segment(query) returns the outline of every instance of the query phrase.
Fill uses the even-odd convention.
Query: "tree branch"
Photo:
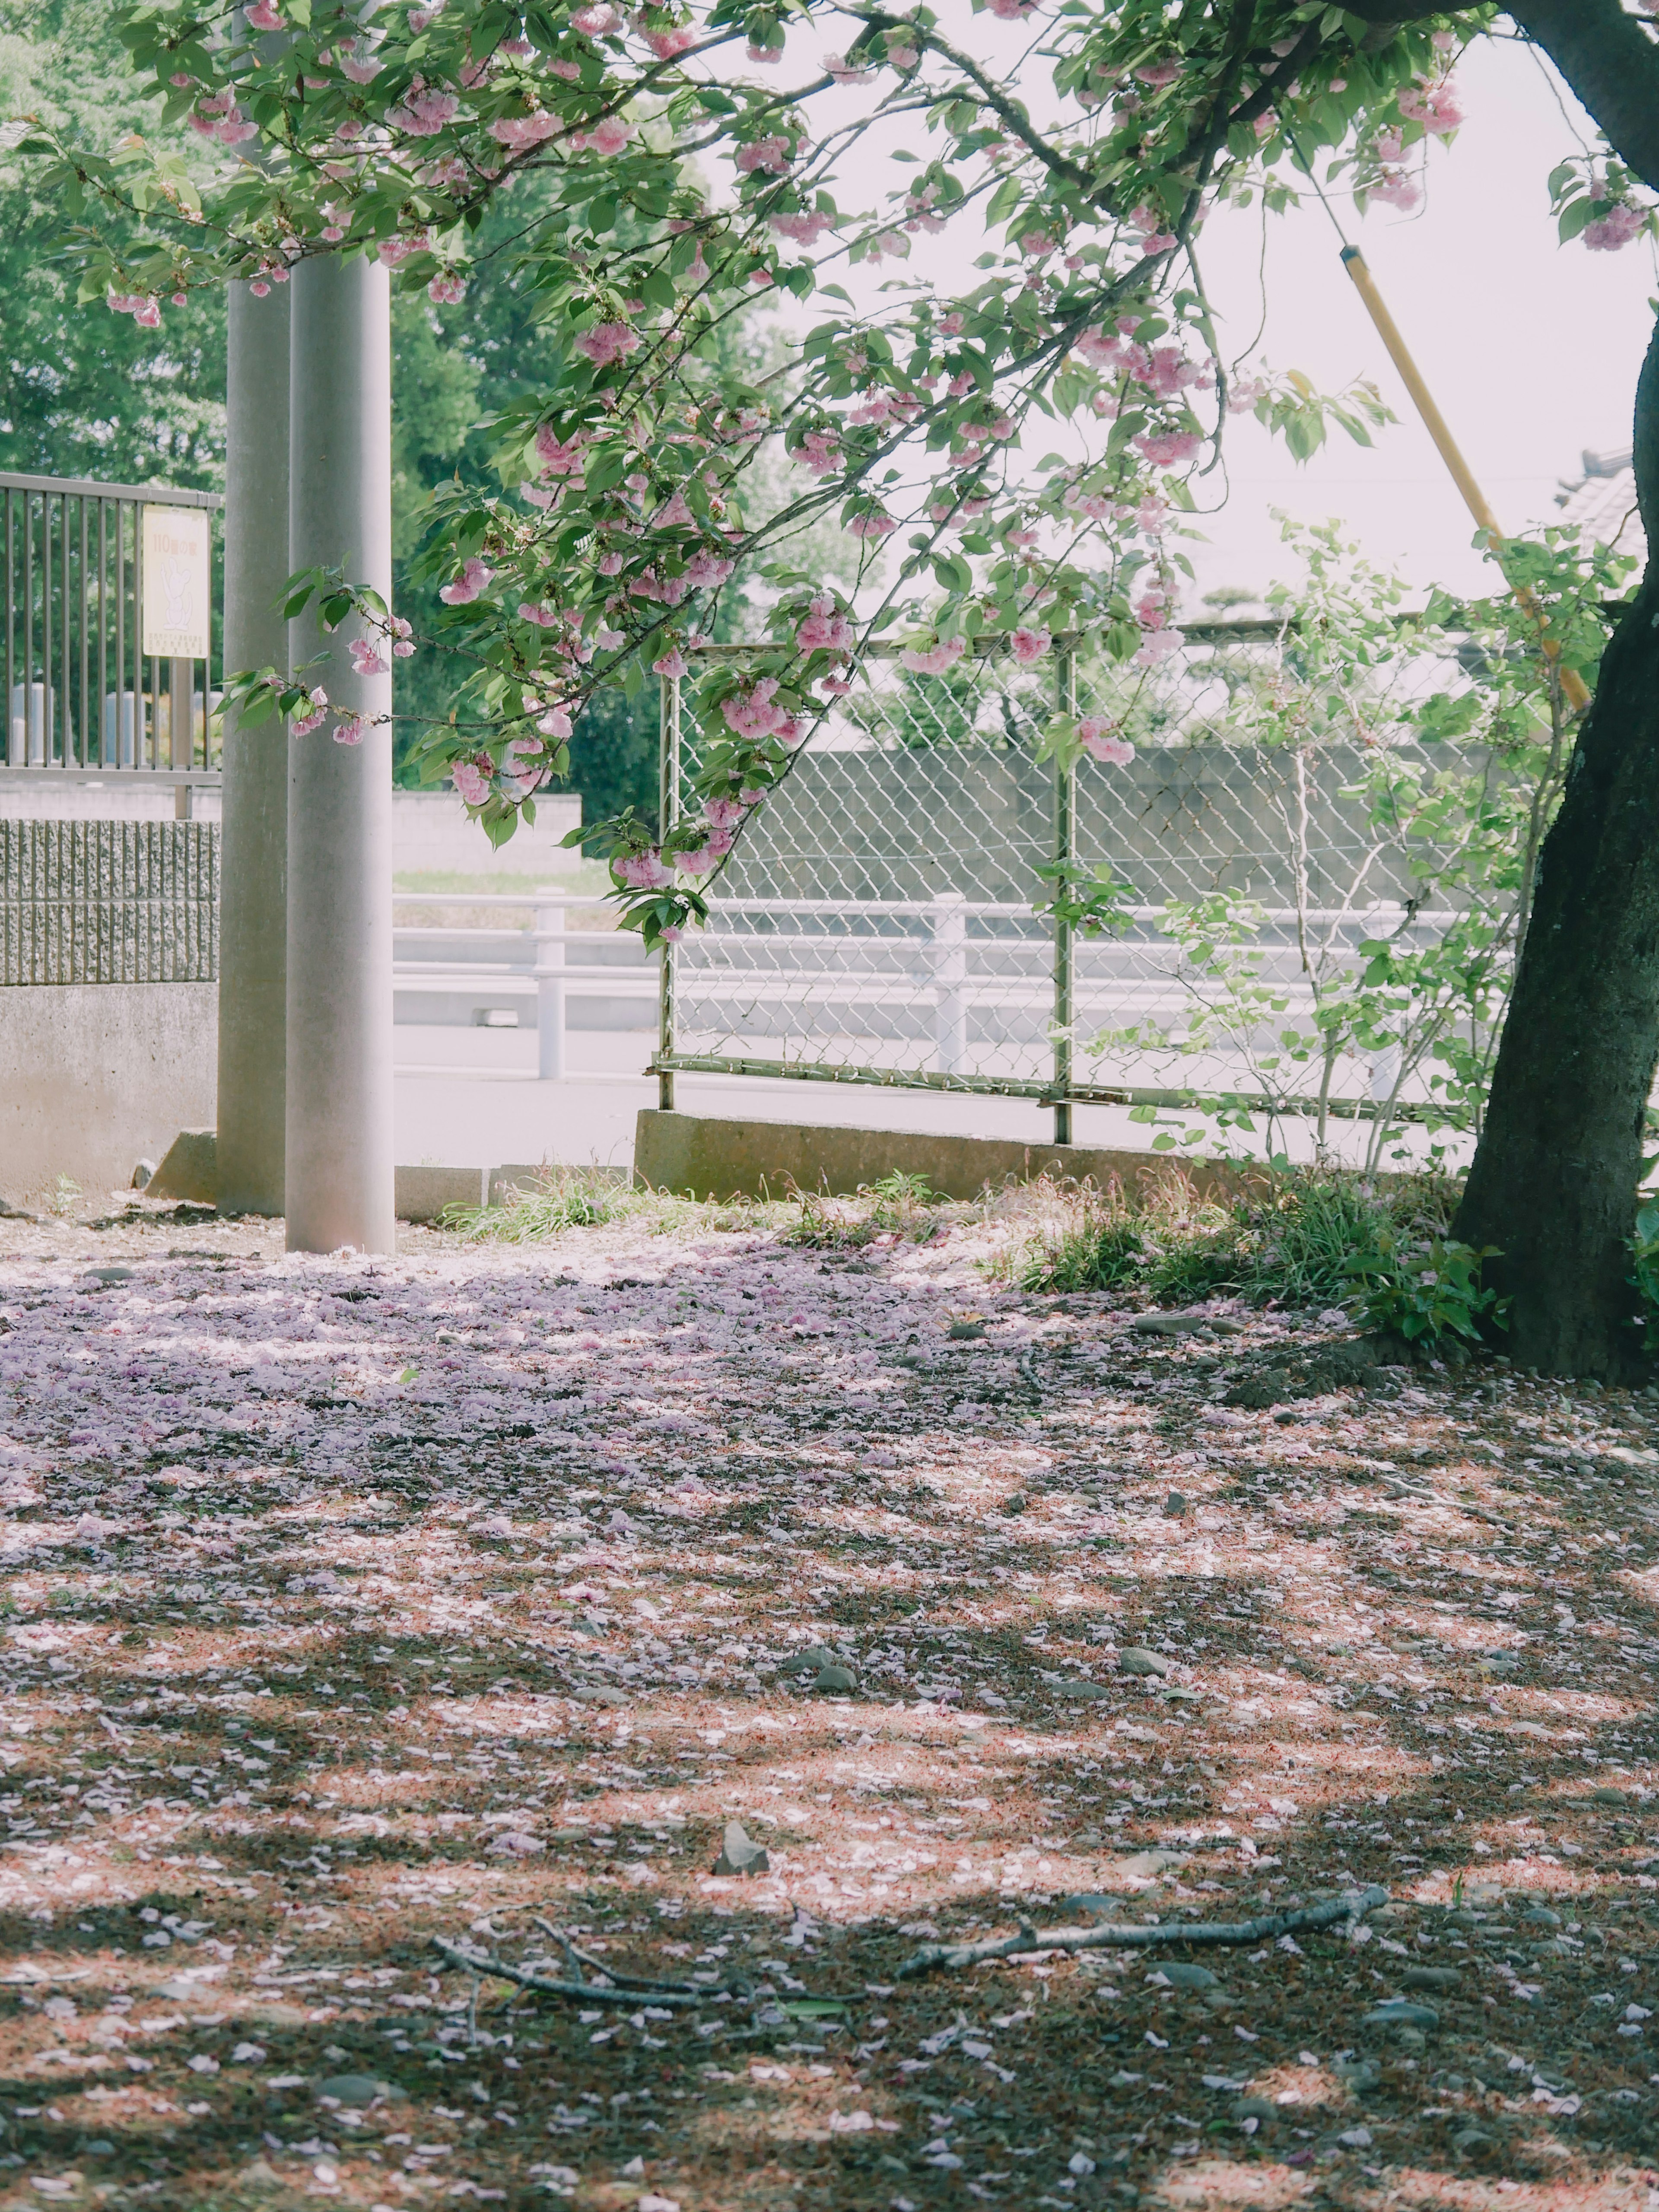
[[[1626,166],[1653,190],[1659,191],[1659,46],[1639,19],[1625,12],[1619,0],[1510,0],[1506,10],[1526,35],[1547,55]]]

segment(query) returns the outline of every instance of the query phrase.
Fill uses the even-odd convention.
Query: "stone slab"
[[[459,1167],[425,1164],[396,1168],[394,1171],[394,1207],[398,1219],[416,1224],[435,1220],[448,1205],[477,1206],[489,1201],[490,1171],[478,1167]]]
[[[180,1130],[162,1158],[146,1190],[149,1197],[208,1205],[216,1205],[216,1132],[210,1127]]]
[[[1048,1175],[1106,1185],[1115,1179],[1136,1194],[1179,1174],[1205,1199],[1231,1197],[1258,1180],[1226,1163],[1182,1154],[1179,1159],[1141,1151],[1024,1144],[1013,1139],[710,1117],[644,1108],[636,1119],[635,1180],[643,1187],[700,1198],[783,1197],[798,1188],[847,1196],[895,1171],[922,1176],[932,1188],[952,1199],[975,1199],[984,1188]]]

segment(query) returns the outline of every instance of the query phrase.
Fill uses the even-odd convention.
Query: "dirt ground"
[[[1659,1523],[1653,1401],[1536,1383],[1499,1364],[1330,1382],[1339,1322],[1206,1307],[1182,1334],[1108,1297],[1029,1297],[987,1273],[1006,1227],[963,1218],[927,1243],[792,1249],[769,1223],[612,1225],[517,1249],[411,1231],[396,1261],[284,1258],[278,1230],[144,1207],[112,1226],[0,1223],[0,2205],[426,2207],[449,2201],[671,2212],[915,2212],[997,2206],[1659,2208],[1653,1945],[1659,1878],[1652,1700]],[[1390,1900],[1366,1919],[1222,1950],[1108,1945],[903,1974],[929,1943],[1107,1921],[1160,1927],[1287,1911],[1372,1883]],[[538,1993],[490,1965],[587,1987]]]

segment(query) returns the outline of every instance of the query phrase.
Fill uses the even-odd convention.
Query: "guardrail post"
[[[677,678],[662,678],[659,740],[659,836],[665,836],[678,817],[680,797],[680,680]],[[659,1110],[670,1111],[675,1109],[675,1084],[673,1069],[662,1064],[674,1050],[674,946],[664,944],[659,953],[658,1073]]]
[[[566,986],[565,982],[564,908],[557,904],[538,904],[535,909],[538,1048],[538,1076],[543,1079],[562,1079],[565,1071]],[[538,888],[543,894],[551,897],[556,887],[547,884]]]
[[[1073,1082],[1073,1028],[1074,1015],[1073,966],[1073,933],[1071,924],[1056,914],[1053,927],[1053,1024],[1054,1142],[1065,1146],[1073,1141],[1071,1089]],[[1067,869],[1075,854],[1075,768],[1064,766],[1055,758],[1051,858],[1056,865]],[[1057,711],[1072,717],[1076,712],[1075,653],[1068,646],[1060,652],[1057,665]],[[1064,876],[1056,885],[1057,893],[1066,888]]]
[[[967,1054],[967,942],[964,894],[953,890],[936,894],[932,910],[933,960],[935,991],[935,1051],[941,1073],[961,1073]]]

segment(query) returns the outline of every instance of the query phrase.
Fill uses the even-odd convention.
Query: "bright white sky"
[[[1468,120],[1450,149],[1431,157],[1426,205],[1408,216],[1377,205],[1359,223],[1351,204],[1336,203],[1501,524],[1510,529],[1552,520],[1558,479],[1579,474],[1581,451],[1628,447],[1635,381],[1652,326],[1653,256],[1644,241],[1612,254],[1557,243],[1545,181],[1552,167],[1594,136],[1577,103],[1558,104],[1559,84],[1519,43],[1485,40],[1459,65]],[[1278,506],[1307,521],[1341,517],[1374,563],[1393,566],[1413,586],[1488,591],[1492,572],[1469,546],[1474,529],[1338,259],[1338,243],[1327,216],[1314,201],[1268,225],[1265,356],[1279,368],[1299,368],[1326,390],[1369,374],[1401,419],[1369,453],[1342,435],[1302,468],[1250,418],[1231,425],[1229,503],[1204,526],[1211,544],[1194,554],[1202,588],[1234,582],[1253,588],[1289,568],[1270,510]],[[1207,287],[1240,345],[1261,313],[1256,271],[1261,225],[1231,211],[1211,221],[1201,249]]]
[[[1378,205],[1361,222],[1348,198],[1333,199],[1343,227],[1358,245],[1499,520],[1510,530],[1551,520],[1559,480],[1579,475],[1581,453],[1627,447],[1636,378],[1652,325],[1655,258],[1645,240],[1612,254],[1558,243],[1545,180],[1557,161],[1595,143],[1588,119],[1529,48],[1509,39],[1478,40],[1457,70],[1468,119],[1449,151],[1437,144],[1429,160],[1427,200],[1411,216]],[[1471,548],[1474,528],[1342,266],[1330,221],[1310,191],[1301,210],[1267,221],[1265,359],[1275,370],[1300,369],[1327,392],[1370,376],[1401,420],[1365,450],[1340,432],[1314,461],[1300,465],[1249,416],[1229,423],[1226,503],[1201,524],[1208,542],[1184,547],[1199,574],[1194,596],[1225,584],[1257,592],[1296,569],[1272,514],[1276,507],[1306,522],[1340,519],[1373,564],[1395,570],[1413,590],[1491,591],[1493,572]],[[1262,318],[1261,213],[1255,210],[1213,216],[1200,239],[1201,263],[1228,359],[1243,350]],[[946,289],[970,287],[978,240],[955,232],[917,241],[911,264],[836,273],[872,307],[884,277],[922,273]],[[1034,42],[1031,33],[947,0],[940,13],[955,37],[1000,73]],[[795,34],[776,82],[799,81],[825,40]],[[1034,57],[1025,98],[1038,119],[1054,110],[1046,63]],[[850,90],[813,102],[817,129],[857,112],[864,100]],[[840,179],[842,207],[859,204],[857,156]],[[903,177],[881,161],[866,172],[880,191]],[[1044,429],[1035,420],[1027,431],[1025,460],[1038,459]],[[901,135],[878,130],[860,151],[886,150]],[[1223,496],[1214,476],[1195,488],[1201,500]]]

